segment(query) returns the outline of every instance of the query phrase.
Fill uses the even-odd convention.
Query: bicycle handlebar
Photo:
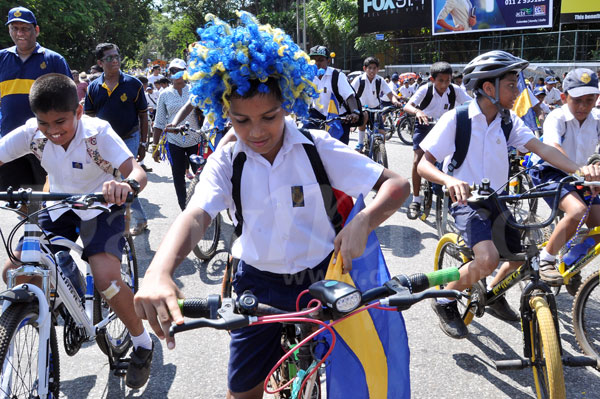
[[[211,295],[205,298],[194,298],[177,300],[184,316],[199,319],[179,325],[172,325],[169,333],[171,337],[176,333],[197,328],[208,327],[220,330],[233,330],[247,326],[257,321],[259,315],[285,315],[293,313],[261,303],[250,303],[255,296],[244,296],[239,297],[237,302],[230,298],[221,299],[220,295]],[[359,307],[382,298],[381,305],[397,307],[399,311],[405,310],[414,304],[426,298],[461,297],[463,293],[453,290],[430,290],[421,292],[431,287],[460,279],[460,275],[457,268],[450,268],[425,274],[420,273],[409,276],[399,275],[394,277],[382,286],[363,292]],[[328,320],[331,316],[330,312],[323,312],[322,316]],[[333,310],[330,306],[322,303],[328,310]]]
[[[87,194],[77,193],[54,193],[33,191],[30,189],[21,189],[14,191],[11,190],[0,192],[0,201],[6,201],[10,203],[21,202],[26,202],[61,201],[65,201],[69,203],[82,203],[88,205],[88,206],[95,202],[106,202],[102,193],[91,193]],[[126,202],[129,203],[133,201],[134,195],[130,192],[127,196]]]

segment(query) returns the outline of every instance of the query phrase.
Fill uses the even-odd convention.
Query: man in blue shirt
[[[33,83],[38,77],[50,73],[60,73],[71,77],[70,69],[64,58],[59,54],[41,46],[37,42],[39,27],[33,12],[23,7],[16,7],[9,10],[7,23],[10,36],[16,46],[0,50],[0,111],[3,117],[0,122],[0,136],[4,136],[16,128],[21,126],[30,118],[34,117],[29,104],[29,90]],[[27,155],[0,166],[0,191],[4,191],[10,186],[17,188],[23,186],[41,190],[45,182],[46,174],[34,155]]]
[[[96,46],[96,57],[98,65],[104,70],[103,74],[89,84],[85,99],[84,110],[86,114],[108,121],[113,129],[123,140],[138,162],[142,161],[146,152],[148,125],[148,107],[143,86],[141,82],[133,76],[123,73],[120,69],[121,58],[118,47],[114,44],[108,43],[101,43]],[[134,236],[141,233],[147,228],[147,218],[139,200],[135,198],[132,204],[132,216],[135,221],[131,232]]]

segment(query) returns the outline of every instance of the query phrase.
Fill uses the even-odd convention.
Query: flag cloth
[[[325,130],[333,137],[339,140],[343,134],[343,128],[340,120],[334,120],[326,125]],[[339,105],[334,95],[331,96],[328,106],[328,112],[327,119],[331,119],[335,117],[339,116]]]
[[[537,99],[535,98],[526,84],[522,72],[520,72],[518,79],[518,88],[521,94],[519,96],[516,100],[513,106],[513,110],[524,122],[529,128],[535,131],[539,128],[533,106],[538,103]]]
[[[407,336],[403,318],[400,312],[372,309],[362,312],[334,326],[337,336],[336,345],[326,362],[327,398],[337,398],[406,399],[410,398],[409,350]],[[369,236],[365,252],[361,257],[353,260],[351,273],[341,274],[341,255],[336,264],[330,263],[326,278],[341,281],[357,287],[362,291],[379,286],[391,279],[376,235],[373,231]],[[358,199],[348,218],[348,222],[365,206],[362,194]],[[332,336],[327,335],[328,343]]]

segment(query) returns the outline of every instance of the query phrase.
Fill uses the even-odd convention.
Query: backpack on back
[[[332,91],[336,98],[339,105],[343,104],[348,112],[349,114],[352,111],[350,107],[340,94],[338,88],[338,84],[340,71],[337,69],[333,69],[332,78],[331,83]],[[350,127],[356,127],[361,126],[364,122],[364,115],[361,111],[358,121],[354,123],[350,123]],[[354,93],[354,96],[357,103],[357,109],[362,111],[362,104],[357,94],[351,86],[350,86]]]
[[[428,85],[425,97],[424,97],[422,102],[418,106],[419,109],[422,110],[426,109],[432,101],[433,97],[434,83],[430,82],[426,84]],[[448,93],[449,109],[453,109],[455,107],[456,99],[456,93],[454,88],[451,83],[449,87],[450,92]]]

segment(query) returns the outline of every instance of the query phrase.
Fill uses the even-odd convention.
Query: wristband
[[[137,196],[140,190],[140,184],[134,179],[129,178],[124,180],[123,181],[123,182],[129,185],[135,197],[136,196]]]
[[[357,115],[359,116],[361,115],[361,111],[357,109],[354,109],[352,112],[352,113]]]

